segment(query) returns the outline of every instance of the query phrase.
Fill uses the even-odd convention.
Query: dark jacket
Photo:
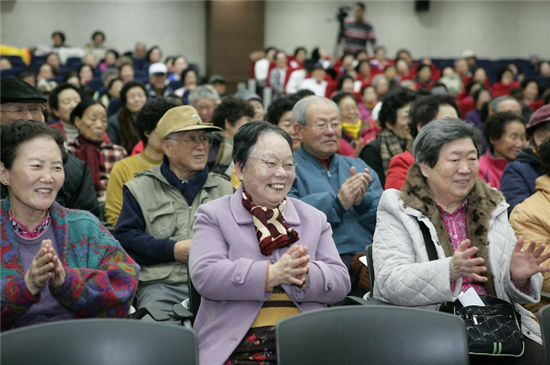
[[[541,167],[541,163],[536,153],[529,147],[522,150],[514,161],[508,163],[503,172],[500,189],[509,205],[508,212],[510,214],[514,207],[536,192],[535,185],[535,180],[542,175]]]
[[[101,214],[96,192],[92,181],[90,171],[86,163],[80,160],[73,155],[69,153],[69,157],[67,162],[64,166],[65,174],[65,181],[56,198],[57,202],[64,207],[72,209],[77,209],[89,211],[97,217]],[[1,198],[5,199],[9,194],[7,187],[3,185],[1,187]]]

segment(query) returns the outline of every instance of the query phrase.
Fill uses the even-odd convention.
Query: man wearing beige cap
[[[212,141],[208,132],[221,130],[209,123],[203,123],[196,110],[188,105],[169,109],[157,124],[157,132],[165,155],[161,164],[151,170],[146,170],[124,185],[123,205],[114,234],[126,250],[142,267],[137,295],[137,308],[152,307],[160,309],[170,314],[174,304],[179,303],[188,297],[187,278],[187,257],[191,244],[194,215],[200,205],[233,193],[233,186],[220,175],[208,172],[207,162],[209,147]]]

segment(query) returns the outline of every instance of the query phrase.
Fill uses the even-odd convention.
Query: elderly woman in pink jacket
[[[286,196],[295,178],[295,165],[292,152],[292,141],[286,132],[268,122],[252,122],[243,126],[235,136],[233,155],[237,175],[243,183],[234,195],[224,197],[203,206],[197,212],[189,264],[191,278],[202,299],[194,327],[198,334],[200,362],[206,364],[276,364],[275,325],[278,320],[303,312],[324,308],[328,304],[341,301],[350,290],[350,279],[346,268],[340,259],[332,237],[332,230],[323,213],[304,203]]]

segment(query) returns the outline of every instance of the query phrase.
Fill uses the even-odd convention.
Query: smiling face
[[[135,72],[132,66],[130,65],[125,65],[121,67],[120,72],[120,76],[124,82],[125,83],[127,83],[133,80],[134,78]]]
[[[354,123],[358,121],[359,112],[356,101],[353,97],[344,97],[338,104],[341,114],[341,122]]]
[[[281,203],[289,192],[295,178],[295,170],[286,171],[280,164],[272,170],[263,162],[257,159],[270,160],[286,163],[290,163],[294,162],[293,155],[288,143],[283,137],[276,133],[269,132],[260,136],[251,151],[250,156],[244,167],[240,162],[236,163],[236,173],[238,177],[243,183],[244,188],[250,195],[255,204],[273,209]]]
[[[175,172],[180,179],[189,180],[195,177],[198,172],[204,170],[207,162],[209,147],[208,143],[199,143],[192,147],[192,142],[184,142],[191,140],[197,140],[206,137],[207,133],[203,130],[196,131],[182,132],[177,132],[170,135],[162,141],[162,147],[169,160],[170,169]]]
[[[422,173],[426,178],[431,191],[436,202],[446,208],[450,206],[458,207],[473,187],[479,170],[479,163],[475,146],[470,137],[453,141],[443,145],[440,151],[438,160],[433,168],[426,163],[419,163]]]
[[[137,86],[138,87],[133,87],[129,89],[126,95],[126,106],[131,113],[138,113],[143,107],[147,101],[147,96],[145,92],[141,87]]]
[[[511,121],[505,125],[505,133],[497,140],[490,140],[495,157],[505,158],[509,161],[515,160],[519,152],[527,145],[525,125],[519,121]]]
[[[77,117],[75,119],[75,125],[78,129],[81,136],[88,141],[95,143],[101,143],[107,128],[107,114],[105,108],[98,103],[87,108],[81,118]]]
[[[307,124],[303,125],[297,122],[294,127],[297,134],[301,140],[304,148],[312,155],[320,159],[328,159],[338,150],[341,138],[341,127],[334,129],[329,125],[339,123],[338,113],[335,107],[331,104],[327,102],[311,102],[306,111],[307,119]]]
[[[38,137],[23,143],[19,146],[17,155],[10,170],[5,169],[4,163],[0,163],[1,182],[8,186],[11,202],[10,208],[15,217],[19,219],[44,212],[51,206],[64,182],[64,172],[60,148],[52,138]]]

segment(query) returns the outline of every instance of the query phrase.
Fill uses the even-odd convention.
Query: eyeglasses
[[[34,120],[35,119],[41,119],[43,115],[45,108],[44,106],[40,104],[40,105],[36,106],[32,106],[25,108],[18,106],[12,108],[8,110],[0,110],[2,112],[6,112],[11,114],[17,119],[24,119],[24,118],[29,111]]]
[[[187,145],[188,148],[192,149],[196,148],[199,144],[203,144],[204,146],[205,141],[208,146],[211,146],[213,142],[213,138],[210,136],[204,136],[199,138],[193,137],[183,139],[175,138],[165,138],[168,140],[174,140],[178,141],[183,142]]]
[[[341,125],[339,121],[334,121],[329,123],[321,122],[314,124],[306,124],[306,126],[310,126],[311,128],[315,129],[320,132],[324,132],[330,127],[333,131],[337,131],[341,129]]]
[[[294,171],[297,165],[297,163],[293,161],[284,161],[284,162],[277,159],[269,159],[269,160],[258,158],[252,157],[248,157],[251,159],[257,160],[263,163],[270,170],[274,170],[278,168],[280,166],[282,166],[285,171]]]

